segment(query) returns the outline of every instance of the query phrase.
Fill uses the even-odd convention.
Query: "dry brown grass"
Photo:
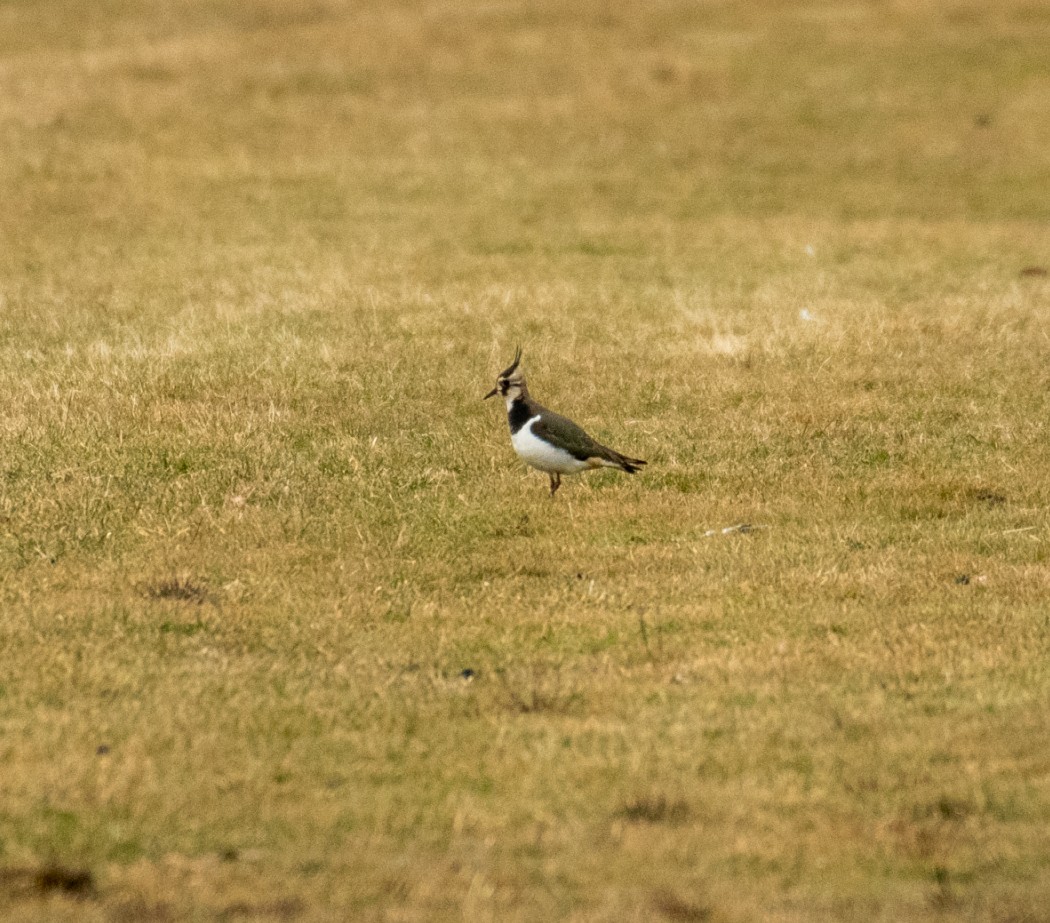
[[[394,3],[65,2],[0,5],[0,652],[0,916],[12,920],[378,920],[1045,921],[1050,900],[1050,635],[1046,459],[1050,138],[1045,112],[1050,13],[1043,3]],[[604,472],[565,484],[555,503],[512,455],[501,414],[479,400],[519,340],[535,395],[651,465],[634,479]]]

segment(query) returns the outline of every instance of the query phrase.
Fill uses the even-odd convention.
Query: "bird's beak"
[[[483,397],[483,400],[490,398],[498,393],[498,386],[491,391]]]

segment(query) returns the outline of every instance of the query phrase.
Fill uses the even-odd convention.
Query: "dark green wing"
[[[544,416],[533,424],[532,430],[533,434],[563,448],[574,457],[581,460],[597,457],[602,458],[609,457],[609,450],[597,442],[573,421],[545,409]]]

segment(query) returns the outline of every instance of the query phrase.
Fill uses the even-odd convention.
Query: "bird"
[[[529,465],[548,474],[550,481],[550,496],[552,500],[561,484],[561,476],[595,468],[609,467],[633,474],[646,464],[644,460],[628,457],[597,442],[573,421],[549,410],[532,399],[519,366],[523,352],[519,345],[511,365],[498,375],[496,385],[482,400],[498,395],[505,399],[512,444],[519,457]]]

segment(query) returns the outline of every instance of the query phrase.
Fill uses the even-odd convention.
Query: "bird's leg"
[[[561,483],[561,478],[559,473],[552,473],[549,475],[550,479],[550,497],[553,498]]]

